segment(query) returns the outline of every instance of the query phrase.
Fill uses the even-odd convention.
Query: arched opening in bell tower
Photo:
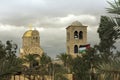
[[[74,47],[74,53],[78,53],[78,46],[76,44]]]
[[[81,30],[79,33],[79,39],[83,39],[83,32]]]
[[[75,39],[78,38],[78,32],[76,30],[74,33],[74,37]]]

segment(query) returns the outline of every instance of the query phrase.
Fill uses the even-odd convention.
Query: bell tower
[[[79,53],[79,49],[81,45],[86,45],[87,41],[87,26],[82,25],[79,21],[76,21],[74,22],[66,28],[66,36],[67,34],[66,41],[66,46],[67,52],[66,50],[67,54],[73,55],[73,56],[78,54]]]

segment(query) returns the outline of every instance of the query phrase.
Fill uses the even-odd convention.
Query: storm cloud
[[[51,56],[52,57],[54,57],[60,53],[65,52],[66,52],[66,27],[70,25],[72,22],[77,20],[81,22],[84,25],[88,26],[88,43],[92,44],[93,45],[98,43],[99,41],[98,35],[97,32],[96,32],[99,25],[100,16],[106,14],[106,12],[105,8],[107,8],[108,7],[107,0],[0,0],[0,41],[1,39],[4,43],[7,40],[12,40],[16,43],[17,43],[20,49],[22,42],[22,35],[23,35],[25,31],[29,29],[28,26],[29,24],[33,24],[33,25],[40,33],[41,46],[47,54]]]

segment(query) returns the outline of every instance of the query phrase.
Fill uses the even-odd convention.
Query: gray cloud
[[[106,14],[105,8],[108,7],[107,0],[64,0],[10,0],[12,1],[6,0],[0,0],[0,40],[4,41],[8,40],[12,40],[15,42],[21,47],[22,41],[22,36],[27,29],[28,31],[28,24],[32,24],[39,30],[41,39],[41,46],[44,50],[49,55],[52,57],[54,57],[58,54],[64,52],[66,52],[66,32],[65,28],[71,24],[72,22],[77,20],[81,22],[84,25],[88,26],[88,43],[90,43],[93,45],[98,43],[99,41],[98,35],[96,31],[99,24],[100,15],[102,15]]]
[[[77,1],[71,0],[65,0],[67,1],[61,0],[12,0],[10,1],[6,0],[2,0],[0,3],[0,15],[1,19],[0,17],[0,22],[6,24],[18,25],[22,25],[22,26],[27,24],[30,23],[34,23],[38,21],[38,20],[40,21],[45,18],[47,17],[50,18],[63,17],[69,15],[67,14],[82,15],[84,14],[99,15],[106,11],[105,10],[104,8],[106,7],[106,0],[98,0],[100,1],[92,0],[75,0]]]
[[[41,34],[41,45],[46,53],[49,53],[47,54],[51,56],[54,57],[59,54],[60,53],[66,52],[66,34],[65,29],[59,29],[53,28],[55,29],[45,29],[45,31],[43,31],[39,34]],[[56,55],[54,55],[55,53]]]

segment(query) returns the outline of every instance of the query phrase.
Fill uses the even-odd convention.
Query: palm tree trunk
[[[44,80],[44,75],[42,75],[42,80]]]
[[[19,80],[20,80],[20,74],[19,76]]]
[[[29,80],[31,80],[31,75],[29,75]]]
[[[15,80],[15,74],[14,76],[14,80]]]
[[[24,76],[23,75],[24,79],[25,80],[25,75]]]

